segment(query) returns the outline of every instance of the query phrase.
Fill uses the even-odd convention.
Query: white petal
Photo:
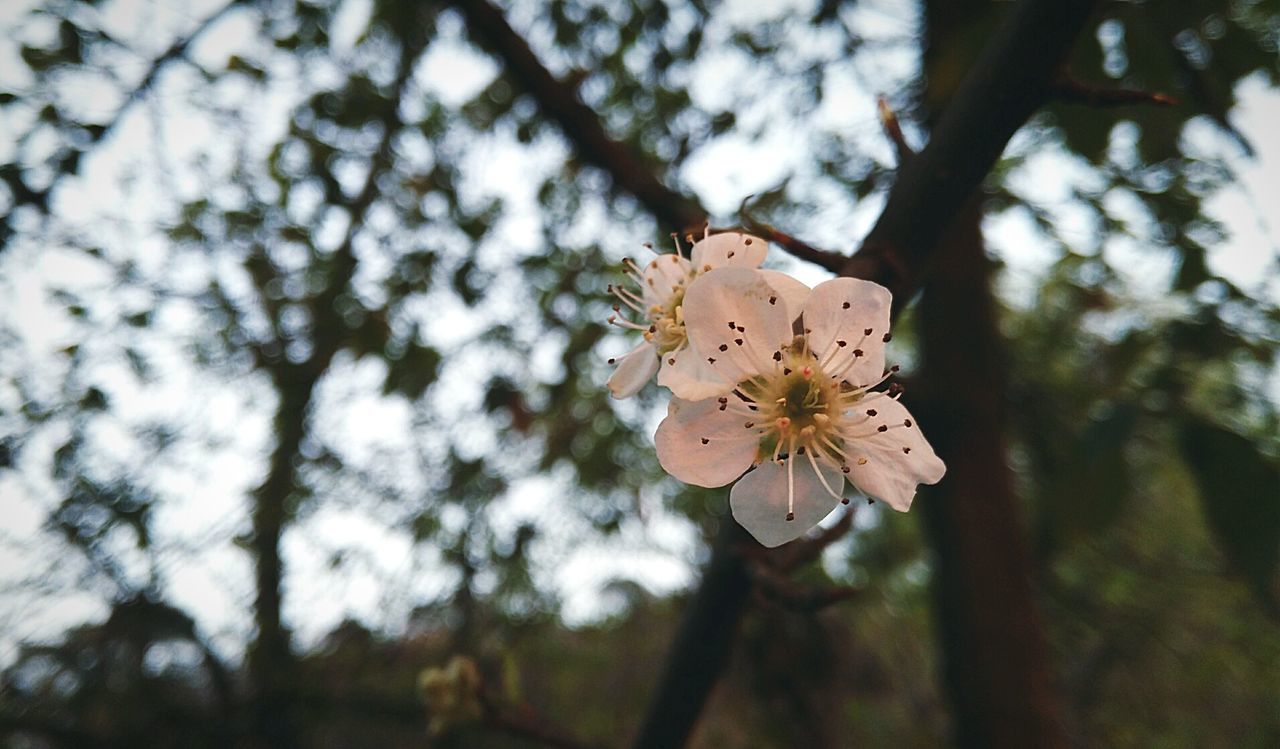
[[[786,520],[788,509],[788,487],[787,468],[767,460],[736,483],[731,491],[730,502],[733,517],[765,547],[775,547],[801,536],[828,515],[841,502],[829,494],[819,481],[810,463],[802,456],[793,456],[795,463],[793,469],[794,492],[793,509],[795,516],[791,521]],[[823,466],[829,484],[838,491],[843,485],[843,478],[840,472]]]
[[[617,367],[606,383],[614,398],[625,398],[635,394],[651,379],[658,369],[659,361],[656,349],[649,342],[643,341],[618,361]]]
[[[856,386],[870,385],[880,380],[884,372],[885,356],[884,336],[888,333],[892,295],[886,288],[870,281],[848,278],[837,278],[818,285],[810,293],[804,305],[804,323],[810,347],[825,362],[824,369],[829,374],[842,373],[841,378]]]
[[[665,306],[678,286],[687,283],[693,273],[693,267],[687,259],[675,254],[665,254],[656,258],[648,264],[642,272],[643,282],[643,299],[647,305],[660,305]]]
[[[705,359],[687,346],[679,351],[670,353],[663,357],[658,375],[658,385],[669,388],[675,396],[686,400],[695,401],[725,394],[731,391],[736,383],[728,382],[706,363]]]
[[[868,409],[876,411],[876,416],[848,429],[862,437],[845,441],[845,452],[850,458],[848,478],[863,494],[885,501],[896,510],[905,512],[910,508],[918,484],[936,484],[947,470],[904,405],[880,393],[872,393],[857,403],[857,412],[865,414]],[[882,425],[889,427],[883,432],[876,430]],[[867,460],[859,465],[859,458]],[[911,427],[904,426],[910,420]]]
[[[692,265],[698,273],[704,272],[710,268],[731,267],[758,268],[764,260],[767,253],[767,243],[762,239],[739,232],[725,232],[708,236],[694,244],[691,253]]]
[[[780,299],[778,303],[785,307],[788,321],[794,321],[802,312],[806,301],[811,291],[807,285],[785,273],[773,270],[762,269],[757,271],[763,275],[771,287],[777,292]]]
[[[658,459],[666,472],[686,483],[709,488],[724,486],[742,474],[754,461],[760,440],[755,431],[744,426],[748,418],[729,410],[721,411],[719,402],[713,398],[692,402],[672,397],[667,416],[660,424],[655,437]]]
[[[791,325],[779,294],[767,282],[765,276],[758,271],[735,268],[723,268],[701,275],[690,285],[683,302],[683,315],[690,344],[694,351],[726,380],[737,384],[761,372],[771,372],[775,365],[772,355],[789,343],[792,336]]]

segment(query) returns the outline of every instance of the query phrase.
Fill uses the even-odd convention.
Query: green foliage
[[[1181,426],[1179,437],[1185,460],[1196,480],[1206,521],[1228,557],[1248,582],[1251,588],[1273,615],[1280,615],[1280,606],[1278,570],[1280,566],[1280,471],[1271,458],[1260,453],[1253,442],[1235,433],[1202,421],[1188,421]]]

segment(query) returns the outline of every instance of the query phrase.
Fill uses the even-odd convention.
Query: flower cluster
[[[693,245],[689,260],[677,254],[661,256],[642,270],[628,261],[628,274],[640,289],[610,287],[620,302],[611,323],[643,331],[644,341],[620,360],[608,386],[616,398],[634,394],[653,376],[674,395],[655,438],[660,463],[667,472],[686,483],[715,488],[735,481],[729,501],[735,519],[765,546],[776,546],[803,535],[842,502],[846,479],[860,492],[906,512],[920,483],[937,483],[946,470],[900,400],[900,387],[883,386],[897,368],[885,369],[885,346],[889,341],[891,295],[887,289],[868,281],[840,277],[810,288],[782,273],[757,269],[767,252],[765,241],[738,232],[710,235]],[[620,316],[625,305],[637,319]]]

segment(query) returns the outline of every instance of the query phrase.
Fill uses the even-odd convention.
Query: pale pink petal
[[[678,351],[666,354],[663,358],[657,380],[659,385],[670,389],[674,396],[687,400],[695,401],[725,394],[732,391],[735,383],[729,382],[722,377],[700,356],[688,346]]]
[[[871,497],[885,501],[895,509],[904,512],[910,508],[918,484],[935,484],[944,476],[945,467],[904,405],[880,393],[872,393],[858,402],[854,411],[864,417],[858,424],[847,429],[844,450],[849,458],[849,479],[859,491]],[[865,418],[868,411],[874,411],[874,415]]]
[[[737,482],[731,491],[730,503],[733,517],[765,547],[775,547],[799,537],[816,525],[839,504],[840,500],[829,494],[818,479],[811,464],[802,456],[794,456],[793,479],[794,483],[793,520],[787,521],[788,503],[788,467],[767,460]],[[843,485],[843,476],[839,471],[823,466],[823,470],[829,484],[838,492]]]
[[[764,260],[767,253],[767,243],[762,239],[739,232],[725,232],[708,236],[694,244],[691,253],[692,266],[699,273],[715,268],[730,267],[758,268]]]
[[[719,374],[729,382],[740,383],[759,373],[772,372],[776,364],[772,356],[792,338],[791,324],[779,293],[773,289],[759,271],[735,268],[722,268],[699,276],[689,287],[683,302],[683,316],[691,348]]]
[[[721,410],[715,397],[692,402],[673,397],[669,404],[667,417],[660,424],[655,437],[658,458],[664,471],[686,483],[711,488],[726,485],[743,473],[755,459],[759,437],[754,429],[745,426],[749,418],[729,409]]]
[[[659,361],[656,349],[649,342],[643,341],[617,362],[617,367],[606,383],[614,398],[625,398],[635,394],[651,379],[658,369]]]
[[[648,264],[642,272],[643,284],[643,299],[647,305],[665,306],[678,286],[687,282],[693,274],[693,267],[687,259],[675,254],[666,254],[658,257]]]
[[[856,386],[870,385],[879,381],[884,371],[885,357],[885,337],[889,330],[891,292],[878,284],[860,279],[838,278],[817,285],[810,293],[804,305],[804,323],[810,348],[823,362],[823,370],[829,374],[841,373],[840,378]]]
[[[773,270],[762,269],[757,271],[763,275],[771,287],[778,293],[779,303],[785,307],[788,321],[794,321],[802,312],[806,301],[811,291],[807,285],[785,273]]]

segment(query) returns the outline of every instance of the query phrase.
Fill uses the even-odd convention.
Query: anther
[[[775,305],[777,300],[777,296],[770,296],[769,299],[769,304],[771,305]]]
[[[795,516],[794,512],[789,511],[786,515],[785,519],[789,522],[794,520]]]
[[[797,456],[798,455],[804,455],[805,453],[805,447],[803,446],[799,446],[796,451]]]
[[[730,250],[727,254],[725,258],[732,258],[736,255],[735,251]]]
[[[903,446],[902,449],[904,454],[908,454],[911,452],[911,448],[907,446]]]
[[[730,330],[734,330],[736,327],[736,323],[733,321],[728,321],[728,326]]]
[[[712,270],[712,266],[708,264],[705,264],[702,269],[704,273],[709,271]]]
[[[707,358],[708,363],[713,365],[716,361],[716,359],[711,357]]]
[[[872,505],[875,503],[875,499],[869,498],[867,499],[867,503],[868,505]]]
[[[709,439],[704,437],[700,439],[701,445],[705,445],[709,444]]]
[[[669,365],[675,365],[676,361],[674,358],[668,358],[667,362],[668,362]]]
[[[736,330],[740,333],[744,333],[745,331],[745,327],[743,326],[736,326]]]
[[[882,433],[887,431],[889,426],[881,424],[877,429],[877,431]]]
[[[789,368],[785,368],[784,366],[783,372],[784,376],[789,374],[793,371]]]
[[[873,328],[867,328],[865,329],[864,330],[864,335],[870,336],[873,332]]]
[[[848,310],[851,306],[850,302],[847,302],[847,301],[843,303],[842,308]]]
[[[721,344],[718,349],[722,352],[724,352],[728,350],[728,345],[726,344]]]
[[[754,422],[745,422],[744,424],[744,428],[746,429],[750,429],[754,427]]]
[[[857,464],[861,466],[866,465],[868,461],[866,457],[862,457],[857,460]]]
[[[615,364],[616,360],[615,358],[609,358],[607,361],[608,364],[611,365]]]
[[[892,334],[887,332],[883,335],[882,341],[886,343],[890,341],[892,338]]]
[[[749,245],[753,243],[751,238],[747,238],[743,241],[745,245]]]
[[[851,501],[847,498],[843,498],[842,496],[841,500],[841,504],[844,505],[848,505]]]
[[[776,362],[780,362],[782,358],[782,355],[780,351],[775,351],[772,358]]]
[[[868,416],[874,417],[876,416],[878,412],[874,409],[868,409],[866,413],[867,413]]]
[[[854,349],[853,352],[855,358],[860,357],[864,355],[864,353],[862,349]]]
[[[850,473],[851,469],[848,465],[842,465],[841,468],[842,472],[846,474]]]
[[[897,373],[900,369],[900,365],[896,365],[891,366],[889,370],[889,371],[893,373]]]
[[[905,419],[903,423],[904,427],[911,427],[913,422],[909,419]]]
[[[842,348],[848,346],[847,341],[843,340],[839,340],[836,342],[838,346]]]
[[[734,338],[734,343],[739,346],[742,346],[744,342],[744,339],[740,338],[736,338],[735,340]]]

